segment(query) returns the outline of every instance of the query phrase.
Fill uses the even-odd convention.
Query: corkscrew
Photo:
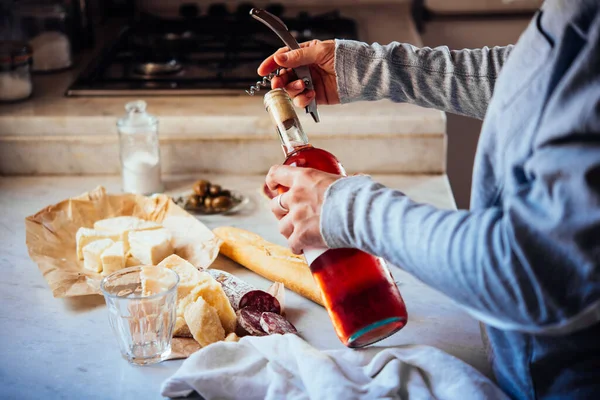
[[[276,16],[262,9],[254,8],[250,12],[251,16],[265,25],[269,28],[283,41],[286,46],[292,50],[299,49],[300,45],[288,30],[287,26]],[[314,90],[312,78],[308,66],[302,66],[293,69],[297,77],[303,81],[307,90]],[[310,113],[315,122],[319,122],[320,119],[315,98],[314,97],[305,109],[306,113]],[[265,87],[267,84],[275,75],[271,74],[256,83],[258,84],[251,87],[247,93],[253,95],[255,91],[259,91],[261,86]],[[280,70],[273,72],[279,74]]]
[[[255,85],[251,86],[249,90],[246,90],[246,94],[247,93],[252,96],[257,92],[261,91],[261,87],[266,87],[271,80],[275,77],[280,75],[280,72],[284,69],[282,68],[278,68],[278,69],[271,73],[267,76],[263,77],[262,80],[257,81]]]

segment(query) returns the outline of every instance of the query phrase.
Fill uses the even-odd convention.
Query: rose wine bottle
[[[337,335],[344,345],[353,348],[363,347],[381,340],[395,333],[404,327],[407,321],[407,314],[404,302],[384,260],[356,249],[330,249],[304,248],[303,253],[315,280],[321,291],[325,305]],[[286,158],[284,164],[296,167],[314,168],[325,172],[346,176],[345,170],[335,156],[324,150],[313,147],[308,141],[287,93],[281,89],[273,89],[264,96],[264,104],[278,132]],[[278,192],[284,193],[289,188],[279,187]]]

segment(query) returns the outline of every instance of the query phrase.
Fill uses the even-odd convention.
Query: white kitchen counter
[[[0,372],[3,398],[35,399],[44,398],[95,399],[160,398],[159,389],[162,381],[177,369],[182,361],[169,361],[149,367],[133,367],[121,358],[110,328],[103,298],[99,296],[63,299],[55,299],[34,262],[28,257],[25,241],[24,218],[51,204],[103,185],[110,191],[119,191],[119,177],[105,177],[46,177],[0,178],[0,240],[1,244],[0,265],[3,275],[0,281]],[[397,268],[392,269],[406,303],[410,320],[403,330],[377,345],[424,344],[433,345],[467,362],[485,374],[491,376],[481,343],[478,323],[448,299]],[[200,218],[211,228],[224,225],[238,226],[257,232],[270,241],[285,244],[277,229],[276,221],[269,211],[267,202],[259,192],[264,176],[205,176],[226,187],[239,190],[249,195],[252,203],[240,215]],[[288,291],[286,295],[289,318],[307,341],[322,349],[343,348],[335,335],[325,309]],[[388,186],[401,189],[415,200],[450,209],[456,207],[445,175],[388,175],[374,177]],[[232,272],[261,288],[268,288],[268,281],[226,259],[218,259],[215,265]],[[184,186],[194,179],[169,179],[169,188]]]

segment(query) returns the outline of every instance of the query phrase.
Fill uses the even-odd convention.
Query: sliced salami
[[[260,311],[251,307],[246,307],[236,312],[237,316],[238,325],[243,329],[244,333],[254,336],[263,336],[267,335],[261,326],[261,315],[264,314]]]
[[[281,313],[281,309],[279,301],[273,296],[265,291],[259,290],[255,290],[245,294],[241,299],[239,303],[239,308],[253,307],[263,312],[270,312],[279,314]]]
[[[282,316],[278,314],[270,312],[263,312],[260,317],[260,325],[263,331],[269,335],[274,334],[284,334],[288,333],[297,334],[297,331],[293,324],[292,324],[286,319]]]
[[[207,272],[221,284],[232,306],[236,311],[246,307],[255,307],[264,312],[272,312],[281,313],[281,308],[279,301],[272,295],[264,291],[258,289],[238,278],[224,271],[213,269],[208,269]]]

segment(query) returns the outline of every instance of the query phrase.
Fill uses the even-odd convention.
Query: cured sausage
[[[262,329],[260,319],[261,321],[262,312],[254,308],[250,307],[246,307],[236,312],[237,316],[238,325],[242,328],[244,332],[253,336],[265,336],[266,332]]]
[[[297,334],[297,331],[293,324],[292,324],[286,319],[282,316],[278,314],[270,312],[263,312],[260,317],[260,325],[263,331],[269,335],[274,334],[284,334],[288,333]]]
[[[208,269],[207,272],[220,283],[232,306],[237,311],[246,307],[256,307],[259,311],[268,312],[281,313],[281,306],[278,300],[272,295],[264,291],[258,289],[238,278],[224,271],[213,269]]]

